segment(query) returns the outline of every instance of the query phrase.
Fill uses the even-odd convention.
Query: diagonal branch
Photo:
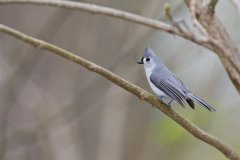
[[[141,88],[131,83],[117,75],[102,67],[96,64],[78,56],[70,52],[46,42],[29,36],[11,28],[0,24],[0,32],[2,32],[16,38],[29,44],[39,49],[43,49],[51,52],[71,61],[80,65],[91,71],[96,73],[107,79],[120,87],[133,94],[139,98],[146,101],[151,104],[155,106],[173,120],[185,129],[195,137],[203,141],[217,149],[221,152],[228,158],[232,160],[240,160],[240,156],[228,146],[215,137],[207,133],[196,126],[184,118],[179,114],[162,103],[154,96]]]

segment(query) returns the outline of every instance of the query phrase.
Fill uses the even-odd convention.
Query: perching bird
[[[144,65],[145,73],[151,88],[160,99],[160,100],[164,102],[164,99],[168,101],[168,105],[170,106],[173,100],[174,100],[179,103],[182,107],[185,107],[186,101],[192,109],[195,109],[195,106],[194,101],[198,103],[202,106],[210,111],[216,111],[213,107],[208,104],[203,100],[194,95],[193,94],[184,83],[173,74],[166,66],[160,58],[161,57],[157,56],[151,48],[147,47],[144,52],[144,54],[141,60],[142,61],[136,62]]]

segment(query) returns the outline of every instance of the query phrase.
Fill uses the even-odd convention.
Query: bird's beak
[[[141,61],[136,62],[139,64],[143,64],[143,57],[142,56]]]

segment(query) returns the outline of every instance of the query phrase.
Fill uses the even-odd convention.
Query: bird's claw
[[[163,103],[163,99],[166,97],[162,96],[159,96],[159,98]]]
[[[171,104],[173,100],[173,99],[169,101],[167,105],[168,105],[169,108],[171,108]]]

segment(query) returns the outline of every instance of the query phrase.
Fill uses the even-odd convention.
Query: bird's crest
[[[154,53],[153,48],[152,50],[149,46],[145,48],[144,53],[144,57],[159,57]]]

